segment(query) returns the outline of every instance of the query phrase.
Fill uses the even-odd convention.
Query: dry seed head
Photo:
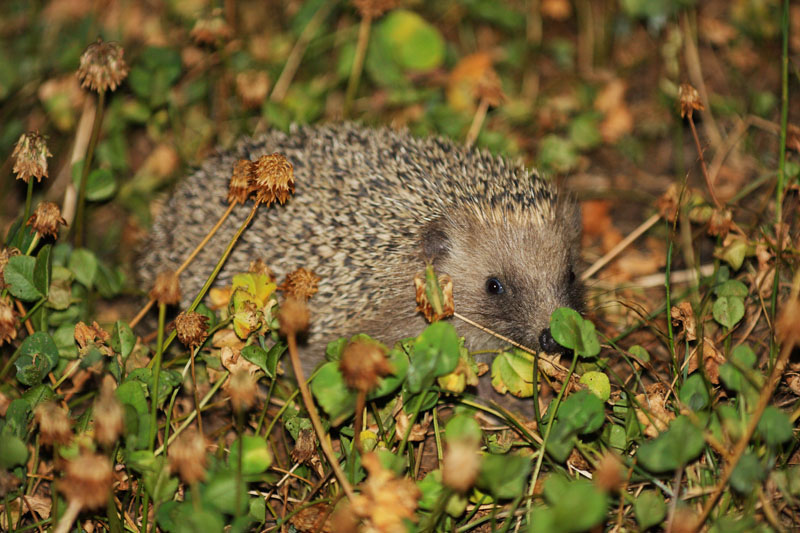
[[[236,75],[236,91],[245,108],[252,109],[259,109],[268,96],[270,86],[270,80],[268,74],[262,70],[247,70]]]
[[[368,530],[382,532],[399,532],[406,531],[405,520],[416,521],[415,513],[421,493],[412,479],[403,477],[399,478],[390,470],[383,468],[377,455],[373,453],[366,453],[362,459],[363,465],[369,473],[368,479],[361,485],[362,491],[353,498],[351,503],[353,512],[358,516],[367,521]]]
[[[81,56],[77,74],[83,88],[89,88],[94,91],[99,92],[109,90],[114,91],[120,83],[124,80],[128,73],[128,67],[123,57],[125,50],[116,42],[105,42],[99,38],[96,42],[89,45]]]
[[[42,237],[50,235],[57,239],[59,225],[67,225],[66,221],[61,215],[60,207],[53,202],[42,202],[37,207],[35,211],[30,217],[26,224],[30,226]]]
[[[417,273],[414,278],[414,283],[416,292],[417,312],[421,312],[429,322],[434,322],[453,315],[454,311],[453,282],[450,276],[446,274],[440,275],[436,279],[423,273]],[[438,279],[438,287],[434,285]]]
[[[204,342],[208,335],[208,317],[193,311],[186,311],[180,313],[175,319],[175,326],[179,340],[187,347],[195,347],[199,346]]]
[[[359,13],[362,18],[376,19],[386,12],[396,7],[400,3],[396,0],[352,0],[352,3]]]
[[[261,258],[255,260],[250,262],[248,269],[249,273],[265,275],[270,283],[275,282],[275,274],[267,265]]]
[[[277,200],[280,204],[284,204],[288,198],[294,191],[294,182],[293,167],[283,155],[277,153],[260,157],[254,164],[252,189],[256,194],[257,202],[269,205]]]
[[[318,291],[318,284],[321,278],[315,275],[312,271],[302,267],[286,275],[285,282],[278,288],[284,291],[287,297],[293,297],[301,300],[306,301]]]
[[[294,298],[286,298],[280,308],[279,314],[280,332],[287,336],[292,335],[307,329],[310,321],[310,314],[307,305],[301,300]]]
[[[76,458],[66,462],[64,479],[57,485],[59,489],[70,503],[78,503],[82,509],[89,509],[100,508],[106,504],[111,493],[113,482],[113,470],[109,459],[103,455],[85,452]]]
[[[0,299],[0,345],[10,342],[16,338],[18,329],[20,324],[17,315],[9,298],[5,297]]]
[[[619,490],[623,485],[625,481],[623,465],[619,458],[612,453],[608,452],[601,457],[593,476],[593,481],[597,487],[606,492]]]
[[[380,378],[391,373],[393,369],[386,356],[385,350],[380,344],[363,341],[355,341],[348,344],[343,351],[339,367],[345,382],[348,386],[358,391],[369,392],[378,385]]]
[[[209,16],[204,17],[197,20],[190,34],[192,38],[196,43],[214,45],[221,42],[226,41],[231,38],[233,31],[222,16],[220,9],[214,9]]]
[[[699,92],[691,85],[685,83],[680,85],[679,90],[679,104],[681,116],[682,118],[688,116],[691,118],[695,109],[701,111],[705,109],[700,99]]]
[[[235,411],[242,411],[250,409],[255,403],[257,391],[257,384],[255,376],[243,369],[234,372],[229,378],[226,387],[228,393]]]
[[[250,161],[242,158],[235,163],[231,177],[228,192],[227,201],[230,203],[237,203],[244,204],[250,194],[250,184],[252,177],[254,164]]]
[[[708,234],[712,236],[718,236],[724,239],[728,234],[733,224],[731,210],[727,209],[714,209],[709,221]]]
[[[6,286],[4,279],[4,271],[7,264],[10,258],[17,255],[21,253],[19,249],[12,247],[7,248],[3,248],[0,252],[0,290],[3,290]]]
[[[442,483],[458,492],[463,493],[470,489],[474,483],[480,470],[481,462],[479,453],[479,442],[469,439],[459,439],[448,443],[444,456],[442,471]]]
[[[122,406],[115,394],[116,384],[112,376],[106,375],[103,379],[100,394],[95,402],[93,411],[94,419],[94,432],[95,440],[102,445],[107,447],[116,443],[123,430],[124,424],[124,411]]]
[[[27,184],[31,177],[35,177],[38,183],[44,177],[48,177],[47,157],[52,157],[44,138],[37,132],[29,132],[21,135],[16,144],[12,156],[14,162],[13,171],[18,179],[22,180]]]
[[[311,459],[316,452],[316,439],[314,431],[310,429],[301,429],[291,454],[292,458],[299,463],[305,463]]]
[[[159,274],[153,287],[149,294],[150,298],[156,300],[159,304],[168,305],[176,305],[180,303],[181,295],[179,279],[177,274],[173,271],[164,271]]]
[[[55,444],[64,445],[69,444],[72,438],[72,433],[70,425],[70,421],[65,410],[52,402],[46,402],[38,405],[34,411],[34,416],[40,430],[40,436],[42,444]]]
[[[178,437],[178,439],[168,448],[168,455],[170,470],[177,473],[184,482],[191,485],[204,480],[206,476],[206,466],[207,462],[206,447],[206,440],[196,429],[189,429]]]
[[[84,322],[80,322],[75,326],[74,337],[80,348],[85,348],[89,342],[94,342],[96,338],[99,343],[103,344],[110,339],[110,334],[101,328],[95,320],[91,327],[86,325]]]
[[[502,103],[506,98],[501,85],[500,80],[495,70],[490,67],[483,74],[475,88],[475,93],[478,98],[486,101],[489,106],[496,107]]]

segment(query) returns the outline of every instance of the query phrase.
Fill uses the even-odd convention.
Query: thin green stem
[[[151,422],[149,438],[149,450],[153,452],[158,428],[157,409],[158,411],[158,394],[159,382],[164,346],[164,331],[166,312],[166,304],[159,303],[158,339],[157,342],[156,354],[154,358],[153,373],[153,387],[151,393]]]
[[[343,116],[347,118],[357,91],[362,71],[368,45],[372,19],[368,16],[364,16],[361,20],[359,27],[358,41],[356,47],[355,53],[346,91],[345,100],[343,106]]]
[[[98,94],[98,100],[90,140],[84,160],[82,169],[75,223],[74,243],[76,248],[83,246],[84,232],[85,205],[87,180],[95,149],[99,138],[104,112],[105,90],[101,90]]]
[[[32,176],[28,178],[27,187],[27,191],[23,221],[26,222],[30,216],[31,210],[33,191],[33,185],[34,181]]]
[[[419,414],[423,401],[424,397],[428,394],[429,390],[424,390],[418,394],[416,405],[409,420],[407,429],[399,446],[398,445],[397,457],[402,457],[413,429],[413,426]]]

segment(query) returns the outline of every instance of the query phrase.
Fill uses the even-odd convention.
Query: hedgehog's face
[[[583,308],[583,290],[576,274],[579,246],[579,221],[576,207],[566,204],[556,224],[520,224],[517,220],[498,223],[475,222],[473,217],[464,217],[459,221],[438,225],[438,240],[423,241],[425,251],[429,257],[434,257],[437,270],[453,277],[455,307],[457,312],[482,325],[530,348],[550,351],[554,348],[549,333],[549,317],[557,307],[569,307],[579,310]],[[456,324],[471,350],[500,347],[507,343],[458,320]]]

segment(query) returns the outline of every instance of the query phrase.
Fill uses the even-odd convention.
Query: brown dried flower
[[[674,223],[677,218],[680,208],[680,189],[677,183],[672,183],[667,190],[656,202],[656,208],[661,216],[670,223]]]
[[[277,201],[282,205],[294,191],[294,182],[293,167],[283,155],[276,153],[260,157],[254,164],[254,178],[251,189],[256,193],[256,201],[269,205]]]
[[[61,211],[57,204],[50,202],[41,202],[38,206],[25,225],[32,226],[33,230],[37,232],[42,237],[50,235],[57,239],[59,225],[67,225],[66,221],[61,215]]]
[[[7,264],[10,258],[21,254],[19,249],[12,247],[7,248],[3,248],[0,252],[0,290],[4,289],[6,286],[4,279],[4,271]]]
[[[687,301],[683,301],[677,306],[672,307],[671,312],[672,324],[677,327],[683,325],[687,341],[693,341],[697,339],[696,330],[696,321],[691,303]]]
[[[116,42],[105,42],[99,38],[96,42],[89,45],[80,58],[80,65],[77,72],[78,77],[81,81],[81,86],[99,92],[109,90],[114,91],[120,83],[124,80],[128,73],[128,67],[123,57],[125,50]]]
[[[299,463],[304,463],[310,460],[316,452],[316,437],[314,431],[310,429],[301,429],[291,454],[292,458]]]
[[[700,99],[699,93],[692,85],[684,83],[679,86],[679,104],[681,116],[682,118],[687,116],[691,118],[694,110],[701,111],[705,109]]]
[[[596,486],[604,491],[615,491],[620,489],[623,485],[625,481],[625,473],[620,458],[611,452],[607,452],[600,458],[593,476],[593,480]]]
[[[266,263],[262,259],[258,258],[250,263],[248,270],[249,273],[265,275],[268,279],[270,283],[275,281],[275,275]]]
[[[361,485],[362,491],[353,498],[351,503],[353,512],[359,517],[365,520],[365,525],[368,531],[387,532],[401,532],[406,531],[405,520],[416,521],[415,511],[417,507],[421,492],[412,479],[403,477],[399,478],[390,470],[383,467],[377,455],[373,453],[367,453],[362,457],[363,465],[369,473],[368,479]]]
[[[101,344],[103,344],[110,339],[110,334],[101,328],[95,320],[91,327],[86,325],[84,322],[80,322],[75,326],[74,337],[80,348],[85,348],[90,342],[94,342],[96,338]]]
[[[442,483],[458,492],[464,493],[471,488],[480,470],[481,462],[479,453],[479,442],[469,439],[459,439],[448,443],[444,456],[442,468]]]
[[[301,300],[306,301],[318,291],[318,284],[321,278],[315,275],[312,271],[302,267],[286,275],[285,282],[278,288],[285,292],[288,297],[293,297]]]
[[[369,19],[376,19],[386,12],[396,7],[398,4],[398,0],[352,0],[352,3],[358,11],[362,18]]]
[[[454,311],[453,284],[451,276],[444,274],[437,277],[433,271],[433,267],[429,265],[425,272],[416,274],[414,278],[416,293],[417,311],[422,313],[429,322],[434,322],[453,315]]]
[[[168,456],[171,471],[176,472],[184,482],[190,485],[204,480],[206,476],[206,466],[207,462],[206,449],[206,441],[203,435],[202,435],[194,429],[189,429],[178,437],[178,439],[169,447]]]
[[[235,163],[229,185],[227,200],[230,203],[237,203],[244,204],[248,197],[250,192],[250,185],[253,173],[254,166],[252,162],[245,159],[241,159]]]
[[[53,157],[46,144],[45,138],[37,132],[29,132],[21,135],[16,144],[12,156],[14,162],[13,171],[18,179],[28,183],[31,177],[35,177],[38,183],[44,177],[48,177],[47,157]]]
[[[76,458],[66,462],[64,479],[58,484],[59,490],[63,493],[71,505],[77,505],[83,509],[91,509],[103,507],[107,502],[112,489],[113,481],[113,470],[109,459],[103,455],[85,452]]]
[[[252,109],[260,108],[268,95],[270,87],[270,80],[267,72],[260,70],[248,70],[236,74],[236,91],[245,108]]]
[[[391,373],[393,369],[386,356],[386,349],[377,342],[355,341],[350,343],[345,347],[340,362],[339,367],[345,382],[349,387],[359,391],[367,392],[373,389],[378,385],[380,378]]]
[[[239,411],[248,410],[255,404],[257,391],[257,382],[255,376],[245,370],[236,370],[229,378],[226,385],[226,389],[230,397],[234,410]]]
[[[19,321],[17,315],[9,298],[0,298],[0,344],[8,343],[15,339],[17,335],[17,331],[19,327]]]
[[[159,304],[170,305],[175,305],[179,304],[181,297],[180,285],[178,275],[173,271],[164,271],[158,275],[153,288],[149,294],[150,298],[156,300]]]
[[[40,429],[40,439],[42,444],[55,444],[66,445],[72,440],[72,432],[69,419],[66,411],[52,402],[45,402],[38,405],[34,411],[34,417]]]
[[[731,209],[714,209],[709,221],[708,234],[712,236],[719,236],[724,239],[728,234],[733,225]]]
[[[193,311],[186,311],[180,313],[175,319],[175,326],[179,340],[187,347],[195,347],[199,346],[204,342],[208,335],[208,317]]]
[[[94,436],[96,441],[104,446],[110,446],[116,443],[124,428],[124,411],[122,406],[115,394],[116,384],[113,377],[109,375],[105,375],[102,384],[100,394],[95,402],[93,410],[94,422]]]
[[[281,306],[278,317],[280,324],[280,331],[287,336],[306,330],[310,320],[310,314],[305,302],[295,298],[287,298]]]
[[[226,41],[231,38],[233,31],[222,16],[220,9],[214,9],[209,16],[198,19],[191,31],[190,35],[195,42],[199,44],[207,44],[214,45]]]

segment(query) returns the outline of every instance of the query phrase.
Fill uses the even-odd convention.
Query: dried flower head
[[[230,376],[226,385],[226,389],[229,395],[235,411],[241,411],[250,409],[255,404],[257,391],[257,384],[256,377],[248,371],[242,369],[236,371]]]
[[[199,346],[204,342],[208,335],[208,317],[193,311],[186,311],[179,314],[175,319],[175,326],[179,340],[185,345],[189,347],[195,347]]]
[[[72,438],[72,432],[69,419],[66,411],[52,402],[45,402],[38,405],[34,411],[34,417],[40,429],[40,439],[43,444],[57,444],[64,445],[69,444]]]
[[[116,384],[113,377],[108,374],[104,376],[99,396],[95,402],[93,410],[94,420],[94,436],[96,441],[104,446],[110,446],[116,443],[123,430],[124,424],[124,411],[122,406],[115,394]]]
[[[14,162],[13,171],[18,179],[22,180],[26,183],[34,176],[39,182],[44,177],[48,177],[47,157],[53,157],[46,144],[45,138],[37,132],[29,132],[21,135],[16,144],[12,156]]]
[[[672,183],[661,197],[660,196],[656,203],[656,208],[661,216],[670,223],[674,223],[680,211],[680,200],[681,192],[679,187],[676,183]]]
[[[75,327],[74,333],[74,337],[80,348],[85,348],[90,342],[94,343],[96,339],[101,344],[103,344],[110,339],[110,334],[101,328],[97,322],[94,320],[91,327],[87,325],[83,322],[79,322]]]
[[[6,286],[4,279],[4,271],[7,264],[10,258],[21,254],[19,249],[12,247],[7,248],[3,248],[0,252],[0,290],[4,289]]]
[[[203,435],[194,429],[189,429],[178,437],[178,439],[169,447],[168,454],[170,468],[172,472],[177,472],[181,479],[186,483],[190,485],[204,480],[206,476],[206,466],[207,462],[206,449],[206,441]]]
[[[77,505],[83,509],[90,509],[102,507],[107,503],[113,484],[113,470],[109,459],[103,455],[85,452],[76,458],[66,462],[64,479],[58,484],[59,490],[63,493],[71,505]]]
[[[421,493],[412,479],[403,477],[399,478],[390,470],[383,467],[377,455],[373,453],[367,453],[362,457],[363,465],[369,473],[368,479],[361,485],[362,491],[353,498],[351,503],[353,512],[359,517],[365,520],[365,525],[369,531],[388,532],[396,532],[406,531],[405,520],[416,521],[415,513]]]
[[[731,210],[722,208],[720,209],[714,209],[709,221],[708,234],[712,236],[718,236],[724,239],[728,234],[733,225],[732,214]]]
[[[10,342],[16,338],[18,329],[20,324],[17,315],[9,298],[0,298],[0,345]]]
[[[607,491],[614,491],[618,490],[623,486],[625,479],[623,465],[619,458],[611,452],[608,452],[600,458],[593,476],[593,480],[596,486],[602,490]]]
[[[376,342],[355,341],[348,344],[343,351],[339,366],[345,383],[350,387],[359,391],[367,392],[373,389],[378,385],[380,378],[391,373],[393,368],[386,356],[386,351],[384,347]]]
[[[114,91],[120,83],[124,80],[128,73],[128,67],[123,57],[125,50],[116,42],[105,42],[99,38],[96,42],[89,45],[80,58],[80,65],[77,72],[78,77],[81,81],[81,86],[99,92],[109,90]]]
[[[269,282],[275,282],[275,275],[269,267],[263,260],[259,258],[253,261],[249,264],[248,273],[259,274],[266,276]]]
[[[61,215],[61,211],[57,204],[50,202],[42,202],[37,207],[35,211],[30,217],[26,225],[32,226],[33,230],[37,232],[42,237],[50,235],[57,239],[59,225],[67,225],[66,221]]]
[[[475,88],[476,95],[479,99],[484,100],[490,107],[496,107],[502,103],[506,98],[502,88],[500,80],[496,72],[493,68],[489,67],[482,75]]]
[[[680,85],[679,90],[679,104],[681,116],[682,118],[688,116],[691,118],[694,110],[700,111],[704,110],[704,106],[700,100],[699,92],[691,85],[685,83]]]
[[[354,6],[362,17],[366,19],[376,19],[386,12],[394,8],[398,5],[398,0],[351,0]]]
[[[192,38],[196,43],[214,45],[226,41],[231,38],[233,31],[222,16],[221,9],[214,9],[208,16],[198,19],[190,34]]]
[[[270,86],[270,80],[267,72],[260,70],[247,70],[236,75],[236,91],[245,108],[252,109],[259,109],[268,96]]]
[[[458,492],[463,493],[470,489],[474,483],[480,470],[481,462],[479,453],[479,442],[471,439],[458,439],[448,443],[444,456],[442,468],[442,482],[447,486]]]
[[[229,185],[227,200],[230,203],[238,203],[243,204],[249,196],[254,164],[250,160],[242,159],[235,163]]]
[[[304,463],[310,460],[316,453],[316,437],[314,431],[310,429],[301,429],[291,454],[292,458],[299,463]]]
[[[287,336],[306,330],[310,320],[310,314],[307,305],[301,300],[294,298],[287,298],[280,307],[280,311],[278,316],[280,324],[280,331]]]
[[[294,191],[294,182],[293,167],[283,155],[277,153],[260,157],[254,164],[254,178],[251,189],[256,193],[256,201],[269,205],[277,201],[282,205]]]
[[[321,278],[315,275],[312,271],[302,267],[286,275],[284,283],[278,288],[284,291],[287,297],[293,297],[301,300],[306,301],[318,291],[318,284]]]
[[[454,315],[453,283],[451,277],[446,274],[437,277],[430,264],[424,273],[415,274],[414,281],[416,292],[417,311],[422,313],[430,323]]]
[[[164,271],[158,275],[153,288],[149,294],[150,298],[156,300],[159,304],[170,305],[175,305],[179,304],[181,297],[179,278],[177,274],[173,271]]]

